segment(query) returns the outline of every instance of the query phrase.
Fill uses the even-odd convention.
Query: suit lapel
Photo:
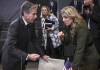
[[[25,40],[28,36],[28,33],[27,28],[23,20],[21,19],[23,18],[20,18],[19,23],[19,28],[21,35],[25,37]]]

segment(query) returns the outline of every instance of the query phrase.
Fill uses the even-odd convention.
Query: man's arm
[[[15,21],[11,23],[9,28],[8,31],[7,37],[8,47],[8,53],[13,56],[21,58],[25,61],[28,54],[22,51],[17,48],[17,43],[18,39],[17,41],[18,31],[18,26],[16,20]]]
[[[18,40],[17,35],[18,37],[18,24],[17,26],[16,22],[15,22],[11,24],[8,31],[8,38],[7,36],[8,44],[8,53],[13,56],[21,58],[23,61],[24,62],[29,59],[30,60],[34,61],[38,59],[39,59],[40,55],[36,54],[29,54],[17,48],[17,44],[16,46]]]

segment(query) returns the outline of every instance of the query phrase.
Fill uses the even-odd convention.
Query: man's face
[[[34,23],[34,22],[37,17],[37,9],[35,8],[33,8],[30,13],[27,13],[25,14],[26,22],[30,23]]]

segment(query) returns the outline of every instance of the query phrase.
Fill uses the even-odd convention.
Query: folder
[[[65,61],[62,59],[58,59],[50,58],[49,57],[48,62],[45,60],[41,58],[40,57],[39,62],[38,70],[63,70],[64,64]]]

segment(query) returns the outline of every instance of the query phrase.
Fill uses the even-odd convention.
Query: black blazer
[[[81,13],[82,7],[82,3],[79,1],[77,1],[76,7],[74,3],[74,0],[72,0],[70,4],[72,6],[74,6],[76,8],[79,13]]]
[[[99,34],[100,22],[100,7],[98,6],[94,6],[92,12],[92,14],[88,14],[84,13],[82,14],[84,18],[86,21],[87,24],[88,22],[88,18],[90,18],[90,30],[93,38],[100,38]]]
[[[50,9],[51,11],[52,9],[52,13],[56,16],[57,16],[57,2],[53,0],[52,0],[53,2],[53,7],[50,3],[50,0],[47,0],[47,5]]]
[[[20,65],[21,63],[21,58],[22,60],[23,66],[25,61],[26,61],[26,58],[28,54],[28,52],[33,53],[35,52],[33,51],[38,51],[38,52],[42,57],[44,54],[41,48],[39,47],[41,46],[37,46],[37,40],[35,32],[35,30],[34,26],[31,26],[31,30],[32,28],[31,32],[32,36],[31,34],[32,37],[30,38],[32,38],[30,42],[29,43],[28,36],[28,32],[26,27],[25,24],[21,18],[20,18],[18,19],[17,19],[10,24],[8,31],[7,38],[5,42],[3,47],[2,58],[2,63],[5,69],[6,70],[19,70],[21,69]],[[32,52],[28,51],[29,48],[31,48],[27,46],[31,43],[31,47],[32,47],[36,47],[32,50],[30,51]]]

